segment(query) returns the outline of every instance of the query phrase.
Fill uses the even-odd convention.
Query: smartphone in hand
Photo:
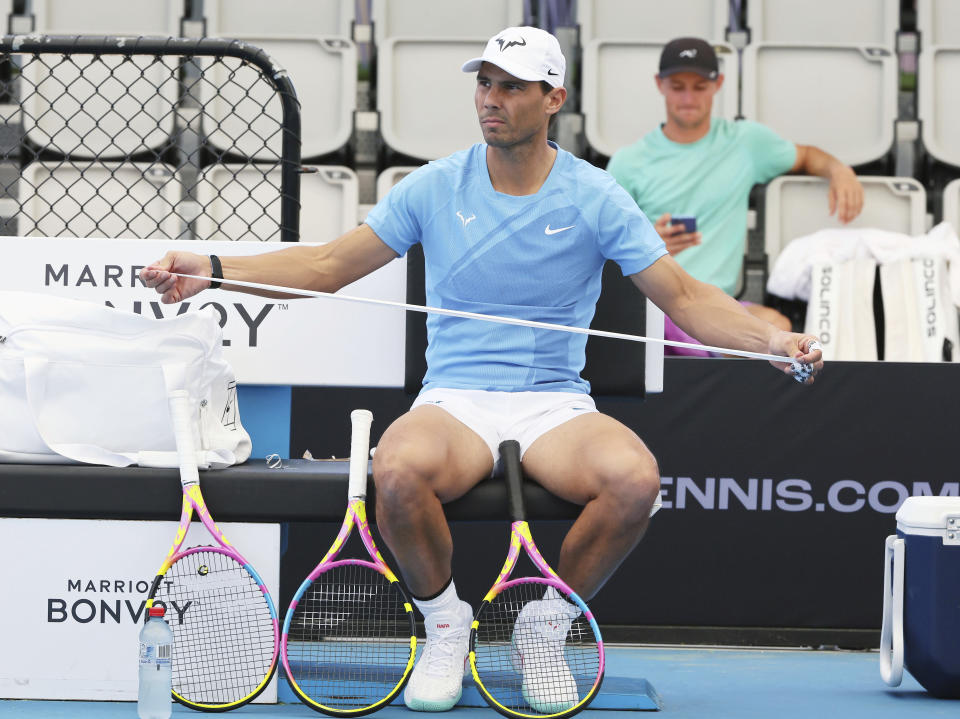
[[[697,221],[695,216],[676,215],[678,216],[671,216],[670,225],[683,225],[686,233],[693,233],[697,231]]]

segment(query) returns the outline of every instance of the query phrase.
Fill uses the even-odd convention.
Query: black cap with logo
[[[664,78],[682,72],[693,72],[709,80],[715,80],[719,72],[717,56],[711,44],[699,38],[677,38],[666,44],[661,54],[659,69],[659,77]]]

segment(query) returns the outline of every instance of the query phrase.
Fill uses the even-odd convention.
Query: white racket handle
[[[181,483],[184,486],[199,484],[199,476],[191,416],[191,405],[189,393],[184,390],[176,390],[170,393],[168,400],[173,427],[176,448],[178,455]]]
[[[348,499],[365,499],[367,482],[370,433],[373,415],[369,410],[361,409],[351,411],[351,446],[349,468]]]
[[[648,342],[675,347],[710,351],[715,353],[776,362],[799,364],[795,359],[785,356],[760,353],[671,340],[563,325],[509,317],[410,304],[380,299],[368,298],[245,281],[228,279],[220,280],[223,284],[308,297],[328,298],[350,302],[385,306],[424,313],[457,317],[513,325],[638,342]],[[211,281],[210,277],[199,276],[181,273],[169,273],[178,277]]]

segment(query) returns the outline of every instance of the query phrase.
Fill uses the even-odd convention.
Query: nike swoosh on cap
[[[545,235],[551,235],[571,229],[575,227],[575,225],[559,228],[554,229],[548,224],[544,230]]]

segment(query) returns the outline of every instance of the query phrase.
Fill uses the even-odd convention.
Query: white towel
[[[947,264],[951,297],[955,305],[960,306],[960,240],[955,229],[948,222],[942,222],[925,234],[917,237],[870,228],[853,228],[827,229],[795,239],[788,243],[776,260],[767,283],[767,291],[782,298],[809,301],[811,293],[811,272],[815,264],[834,264],[852,260],[870,258],[880,265],[894,263],[900,260],[927,257],[944,260]]]

